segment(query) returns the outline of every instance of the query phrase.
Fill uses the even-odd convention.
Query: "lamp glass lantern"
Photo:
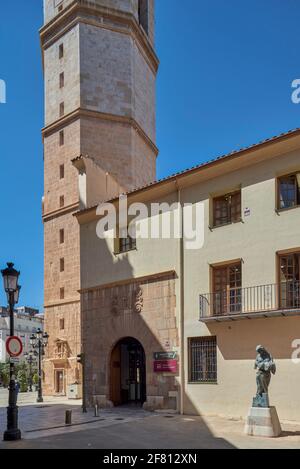
[[[30,345],[35,346],[36,342],[36,337],[33,333],[30,337]]]
[[[17,288],[14,293],[14,303],[17,304],[18,304],[19,300],[20,293],[21,287],[20,285],[17,285]]]
[[[18,280],[20,273],[15,269],[14,268],[14,264],[12,263],[7,263],[7,268],[1,271],[3,277],[4,287],[6,293],[12,293],[16,292],[18,285]]]
[[[47,346],[48,342],[49,336],[46,331],[43,335],[43,337],[44,345]]]

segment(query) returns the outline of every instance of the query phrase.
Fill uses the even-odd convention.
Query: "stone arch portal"
[[[146,400],[146,365],[145,352],[141,343],[137,340],[131,337],[127,337],[118,341],[111,353],[110,360],[110,400],[115,406],[124,405],[143,405]]]

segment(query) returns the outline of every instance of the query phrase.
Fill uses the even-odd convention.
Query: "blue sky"
[[[291,102],[291,82],[300,76],[300,57],[298,46],[300,7],[298,0],[156,0],[157,50],[161,63],[157,84],[157,143],[161,153],[158,162],[158,177],[162,177],[222,154],[293,128],[300,126],[300,106]],[[0,104],[0,153],[1,159],[0,182],[0,267],[8,260],[13,260],[21,271],[22,293],[20,303],[41,307],[43,303],[43,228],[41,220],[41,200],[43,192],[43,153],[40,130],[43,126],[43,81],[38,31],[42,23],[42,0],[13,0],[0,3],[0,78],[7,83],[7,105]],[[5,298],[0,286],[0,304],[5,304]]]

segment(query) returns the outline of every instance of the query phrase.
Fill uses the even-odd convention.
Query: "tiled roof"
[[[130,195],[146,189],[160,184],[164,182],[170,181],[180,176],[186,175],[204,167],[225,159],[245,152],[256,148],[266,144],[274,142],[296,134],[300,131],[300,127],[263,140],[256,143],[239,149],[212,159],[189,168],[170,175],[164,178],[154,181],[142,186],[133,189],[120,195]],[[90,210],[95,209],[98,205],[93,205],[95,206],[88,207],[80,211],[80,213]],[[117,199],[117,197],[115,198],[103,201],[98,202],[101,203],[111,202]]]

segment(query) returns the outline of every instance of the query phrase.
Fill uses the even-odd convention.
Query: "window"
[[[213,199],[213,226],[216,227],[224,225],[241,221],[241,190],[236,192],[219,197]]]
[[[213,290],[211,302],[212,302],[214,315],[223,315],[240,312],[242,308],[241,300],[242,302],[242,271],[241,262],[218,267],[213,267]]]
[[[61,44],[59,46],[59,59],[62,59],[64,56],[64,46],[65,45]]]
[[[300,172],[295,174],[279,178],[278,183],[278,209],[286,209],[294,207],[300,205]]]
[[[64,102],[60,103],[59,110],[59,114],[61,118],[64,114]]]
[[[62,165],[64,164],[60,165],[60,179],[64,179],[64,174],[65,176],[64,169],[64,165]]]
[[[63,130],[59,132],[59,142],[60,146],[63,146],[64,144],[64,132]]]
[[[64,330],[65,328],[65,323],[64,319],[60,319],[59,324],[60,330]]]
[[[61,229],[59,232],[60,244],[63,244],[64,242],[64,237],[65,239],[64,234],[64,229]]]
[[[300,252],[296,252],[298,253],[293,253],[279,256],[280,270],[280,305],[282,309],[291,308],[300,308]]]
[[[64,206],[64,196],[60,196],[59,201],[60,208],[63,208]]]
[[[139,0],[138,7],[139,24],[143,27],[144,31],[148,34],[149,30],[149,6],[148,4],[149,0]]]
[[[122,253],[128,252],[136,249],[136,239],[131,237],[129,234],[126,238],[120,238],[119,241],[119,252]]]
[[[60,261],[60,272],[64,272],[65,268],[65,263],[64,258],[61,258]]]
[[[64,73],[62,73],[64,72],[60,73],[59,78],[59,84],[60,88],[63,88],[64,86]]]
[[[65,296],[65,292],[64,288],[60,288],[60,299],[63,300]]]
[[[189,340],[189,378],[190,382],[195,383],[217,383],[217,344],[216,337],[202,337],[200,338],[193,338]]]

